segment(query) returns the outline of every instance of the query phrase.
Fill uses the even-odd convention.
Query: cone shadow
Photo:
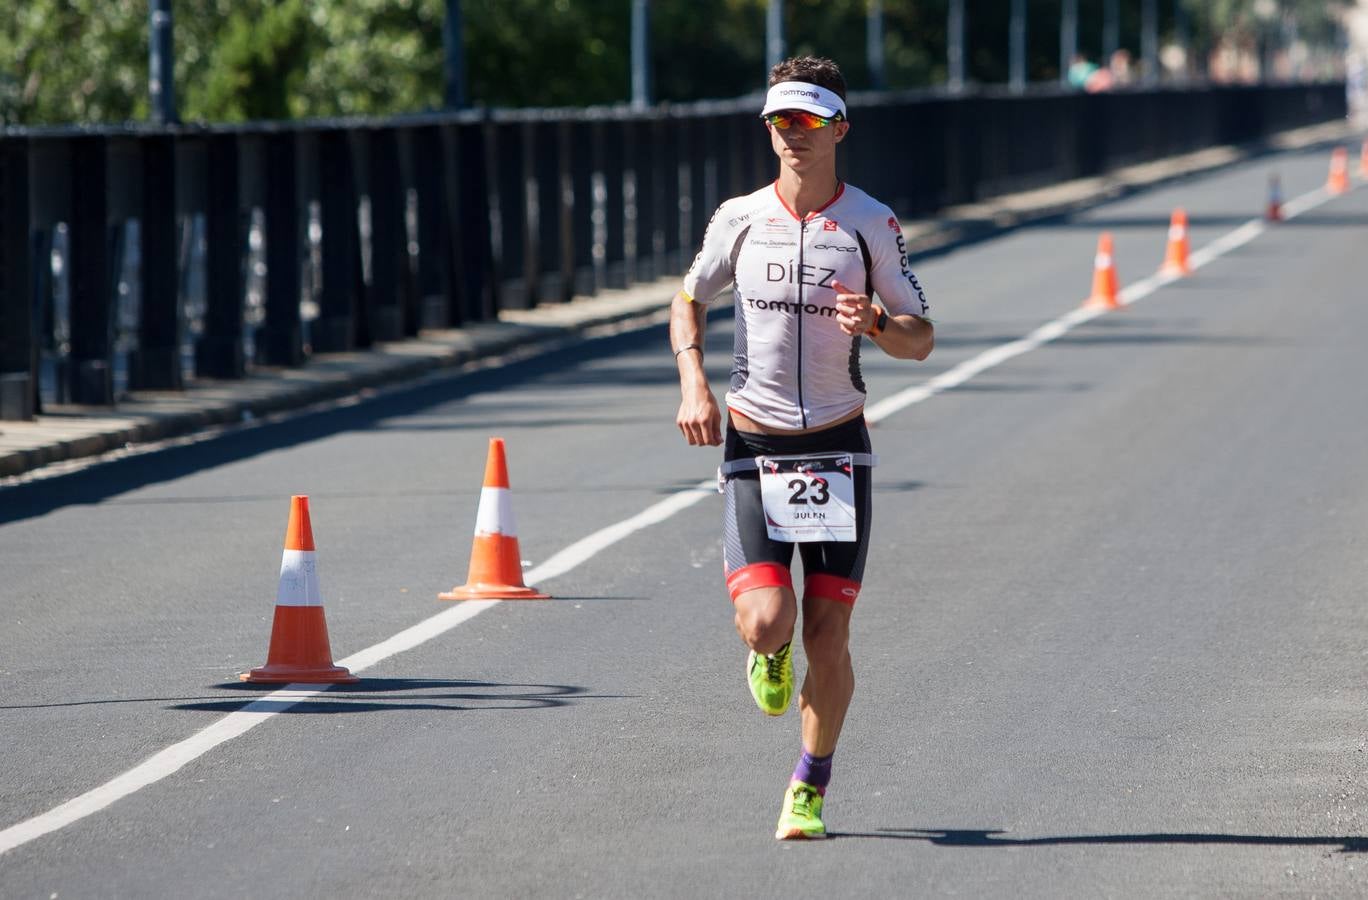
[[[551,709],[583,699],[616,699],[610,695],[591,695],[586,688],[572,685],[520,684],[457,680],[394,678],[362,678],[359,683],[341,686],[299,685],[302,690],[321,690],[318,694],[299,699],[271,696],[284,685],[258,685],[230,682],[212,686],[218,689],[237,692],[239,696],[177,704],[165,708],[177,710],[222,713],[239,711],[248,707],[261,712],[297,714],[363,713],[424,710],[475,711]]]

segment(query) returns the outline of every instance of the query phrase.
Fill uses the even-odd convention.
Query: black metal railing
[[[111,404],[122,390],[182,388],[187,377],[240,378],[254,365],[299,366],[312,354],[345,351],[492,318],[502,309],[525,308],[680,273],[699,244],[710,213],[725,198],[755,189],[773,177],[773,158],[752,99],[649,109],[475,111],[394,119],[245,125],[0,130],[0,419],[28,419],[46,403]],[[853,131],[841,162],[841,172],[907,217],[927,216],[944,207],[1210,146],[1252,141],[1281,130],[1345,116],[1343,83],[1084,94],[1043,90],[1022,96],[991,92],[870,94],[851,97]]]

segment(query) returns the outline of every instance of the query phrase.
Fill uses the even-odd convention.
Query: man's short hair
[[[803,56],[786,59],[775,65],[769,73],[768,86],[772,87],[783,82],[802,82],[818,85],[834,92],[844,100],[846,96],[846,82],[838,65],[830,59],[818,57]]]

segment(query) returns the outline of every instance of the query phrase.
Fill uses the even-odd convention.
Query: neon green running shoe
[[[771,716],[781,716],[787,711],[792,697],[794,681],[790,641],[773,654],[761,655],[752,650],[749,654],[747,664],[749,688],[760,710]]]
[[[778,840],[801,839],[821,839],[827,837],[825,826],[821,818],[824,799],[818,788],[801,781],[792,781],[787,789],[775,836]]]

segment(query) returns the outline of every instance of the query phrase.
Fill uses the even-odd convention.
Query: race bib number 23
[[[769,537],[774,540],[790,543],[833,541],[852,542],[857,540],[853,476],[853,458],[849,452],[786,456],[760,456],[755,458],[760,474],[763,505]]]

